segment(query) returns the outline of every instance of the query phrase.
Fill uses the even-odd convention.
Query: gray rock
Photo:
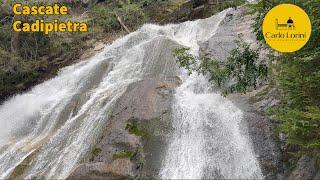
[[[320,169],[316,170],[318,171],[315,177],[314,176],[314,180],[319,180],[320,178]]]
[[[299,160],[296,167],[291,174],[290,173],[289,179],[298,180],[307,180],[316,179],[317,173],[319,178],[319,171],[318,173],[316,172],[320,170],[318,168],[317,170],[316,159],[314,158],[309,158],[311,157],[304,155],[306,156],[302,156]]]
[[[200,51],[202,56],[206,56],[213,59],[224,61],[230,56],[230,52],[237,47],[235,40],[240,37],[247,43],[251,44],[253,48],[259,48],[256,45],[256,41],[254,33],[252,33],[251,26],[252,20],[252,16],[246,14],[247,11],[245,7],[242,7],[237,10],[232,10],[228,12],[227,16],[221,23],[216,33],[210,38],[207,41],[200,44]]]
[[[267,110],[273,107],[274,107],[279,104],[280,101],[277,99],[276,98],[277,91],[276,88],[272,88],[267,94],[262,100],[257,102],[254,104],[256,107],[258,111],[263,112],[267,112]]]
[[[132,172],[134,168],[132,162],[128,159],[117,159],[112,162],[113,163],[107,164],[103,162],[92,163],[88,163],[79,165],[76,169],[68,178],[69,180],[78,179],[102,179],[100,180],[107,179],[122,179],[129,178],[133,176],[133,172]]]

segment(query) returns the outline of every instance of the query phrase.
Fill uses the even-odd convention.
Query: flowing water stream
[[[214,34],[230,9],[229,9],[207,19],[187,22],[181,24],[161,26],[149,24],[134,32],[106,46],[102,52],[83,62],[62,69],[56,77],[35,87],[30,91],[13,97],[0,106],[0,179],[12,177],[17,168],[24,170],[20,178],[27,178],[65,179],[76,165],[86,156],[103,131],[113,106],[117,100],[125,91],[129,84],[145,78],[151,73],[155,72],[155,65],[159,62],[153,62],[155,58],[149,56],[150,47],[159,39],[168,39],[182,46],[189,47],[192,55],[199,56],[199,42],[205,41]],[[176,90],[173,106],[173,120],[174,131],[171,136],[165,158],[162,163],[162,167],[159,174],[159,178],[193,178],[262,178],[262,174],[248,138],[245,133],[241,131],[243,113],[232,102],[212,91],[205,77],[195,74],[188,76],[182,69],[180,76],[183,81],[182,85]],[[165,78],[177,70],[164,62],[164,68],[156,71],[159,78]],[[32,156],[32,162],[27,166],[23,166],[24,162]]]

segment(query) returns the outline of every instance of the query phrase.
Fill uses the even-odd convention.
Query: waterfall
[[[197,75],[193,75],[186,79],[182,85],[177,90],[175,96],[175,102],[173,106],[174,128],[167,153],[160,173],[160,177],[166,179],[210,179],[214,178],[221,179],[261,179],[262,175],[257,161],[255,157],[249,141],[245,134],[241,130],[241,126],[243,114],[240,109],[235,106],[230,101],[218,94],[211,92],[210,87],[206,79]]]
[[[256,159],[248,137],[241,129],[243,114],[240,109],[233,105],[231,101],[223,97],[218,93],[214,93],[211,88],[211,84],[201,75],[194,73],[189,77],[186,72],[182,72],[183,83],[176,91],[173,106],[173,126],[174,130],[169,141],[169,145],[160,174],[160,178],[167,179],[210,179],[214,178],[221,179],[259,179],[263,178],[262,172]],[[198,43],[206,40],[213,35],[221,22],[225,18],[226,13],[231,10],[226,10],[216,15],[216,20],[210,18],[205,20],[190,22],[189,27],[187,32],[190,36],[183,40],[178,42],[190,48],[190,53],[199,57],[199,47]],[[204,31],[210,28],[211,32]]]
[[[102,52],[87,60],[62,69],[56,77],[37,86],[28,92],[14,96],[0,106],[0,179],[10,178],[18,168],[23,169],[23,173],[20,178],[66,179],[74,167],[85,158],[97,139],[104,130],[105,125],[111,115],[113,106],[129,85],[152,75],[163,79],[178,73],[183,81],[181,87],[177,88],[173,105],[172,121],[174,129],[171,136],[165,158],[162,163],[162,167],[159,174],[159,178],[262,178],[262,174],[246,134],[241,131],[242,112],[232,102],[212,91],[205,77],[195,74],[188,76],[186,72],[171,66],[169,61],[174,62],[174,58],[161,62],[155,62],[148,52],[157,50],[151,48],[161,39],[169,40],[180,46],[189,47],[192,55],[199,56],[199,42],[203,42],[213,35],[230,10],[229,9],[207,19],[186,22],[181,24],[161,26],[149,24],[145,25],[137,31],[117,40],[111,44],[107,45]],[[29,158],[33,158],[27,166],[22,165]],[[162,68],[156,68],[160,63]]]

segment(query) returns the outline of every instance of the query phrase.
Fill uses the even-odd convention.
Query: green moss
[[[102,150],[99,148],[94,148],[92,152],[93,155],[96,156],[100,153],[101,153]]]
[[[113,154],[113,158],[116,159],[131,158],[133,156],[133,152],[129,150],[122,150],[124,151],[116,152],[117,153]]]
[[[94,146],[91,152],[91,156],[90,160],[93,161],[95,157],[96,157],[103,151],[101,149],[95,146]]]
[[[110,111],[107,111],[106,115],[107,113],[107,117],[109,117],[111,119],[115,117],[115,116],[112,110],[108,110]]]
[[[140,137],[146,137],[147,135],[147,133],[141,129],[139,129],[136,123],[129,123],[127,124],[125,129],[129,131],[130,134],[133,134]]]

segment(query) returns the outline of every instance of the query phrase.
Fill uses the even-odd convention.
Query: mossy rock
[[[102,149],[95,146],[94,146],[91,152],[91,156],[90,160],[93,161],[95,157],[97,157],[102,151]]]
[[[137,123],[133,122],[131,123],[129,123],[127,124],[125,129],[128,130],[129,133],[140,137],[147,137],[148,135],[148,133],[143,130],[144,129],[138,127]]]
[[[114,154],[113,155],[113,159],[118,159],[127,158],[131,158],[133,156],[133,152],[129,150],[122,150],[124,151],[117,152]]]

